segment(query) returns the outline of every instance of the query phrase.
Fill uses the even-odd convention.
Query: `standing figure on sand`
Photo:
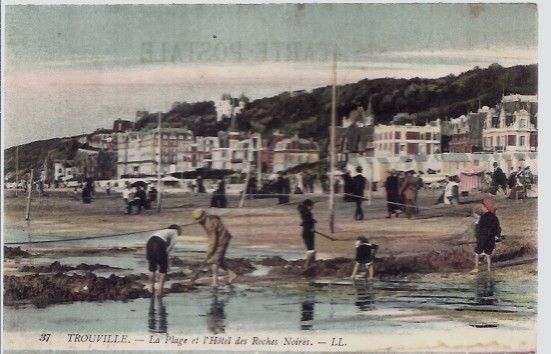
[[[417,181],[413,170],[406,171],[406,173],[401,190],[405,204],[405,211],[408,218],[412,218],[415,213],[415,202],[417,186]]]
[[[314,205],[313,201],[309,199],[305,199],[302,204],[299,204],[297,208],[300,214],[301,218],[302,234],[302,238],[307,250],[306,253],[306,259],[303,268],[305,271],[315,260],[316,253],[315,248],[315,223],[317,222],[313,217],[312,210]]]
[[[362,167],[357,165],[356,170],[357,174],[352,179],[352,191],[354,200],[356,204],[356,208],[354,218],[356,220],[364,220],[364,215],[362,207],[362,203],[364,198],[364,191],[366,186],[367,180],[362,174]]]
[[[389,175],[385,182],[385,188],[387,196],[387,208],[388,214],[387,218],[391,218],[393,214],[398,218],[400,206],[399,205],[400,201],[399,194],[399,185],[398,178],[395,170],[388,171]]]
[[[208,238],[208,249],[205,264],[210,264],[212,272],[212,287],[218,287],[218,274],[219,268],[227,272],[228,276],[227,284],[231,284],[237,276],[236,273],[228,269],[225,264],[225,255],[232,236],[223,223],[220,217],[215,215],[209,215],[203,210],[199,208],[192,211],[192,218],[204,228]]]
[[[155,232],[148,240],[146,244],[146,258],[148,262],[149,276],[149,283],[148,290],[152,293],[156,290],[156,295],[161,296],[165,281],[168,268],[168,255],[175,246],[177,237],[182,233],[180,226],[173,224],[166,228]],[[155,289],[156,274],[159,273],[159,287]]]
[[[479,271],[479,257],[484,257],[486,261],[488,271],[491,271],[491,255],[495,247],[497,241],[501,240],[501,229],[499,220],[495,213],[496,213],[497,208],[492,200],[486,198],[482,200],[481,212],[482,214],[476,227],[476,241],[475,254],[474,269],[470,272],[475,273]]]

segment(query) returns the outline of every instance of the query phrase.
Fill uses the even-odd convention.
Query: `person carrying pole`
[[[168,268],[168,255],[174,247],[176,243],[177,236],[181,235],[182,231],[179,225],[173,224],[166,228],[155,232],[148,240],[146,244],[146,258],[148,262],[149,276],[149,284],[148,289],[152,294],[155,290],[156,273],[159,273],[159,287],[156,291],[156,296],[161,296],[165,281]]]
[[[305,271],[315,260],[315,223],[317,222],[313,217],[312,210],[314,205],[313,201],[309,199],[305,199],[302,204],[299,204],[297,208],[300,214],[302,223],[299,225],[303,227],[302,238],[307,249],[305,262],[303,268]]]
[[[204,264],[210,264],[212,272],[212,287],[218,287],[218,270],[221,269],[228,272],[228,284],[231,284],[238,274],[226,268],[225,261],[225,255],[232,236],[223,223],[220,217],[215,215],[208,215],[205,211],[199,208],[192,211],[192,218],[204,228],[208,238],[208,249]]]

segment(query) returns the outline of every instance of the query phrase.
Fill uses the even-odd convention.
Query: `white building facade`
[[[436,121],[430,122],[424,126],[414,126],[410,124],[402,125],[376,125],[374,131],[374,157],[381,157],[402,156],[417,155],[424,155],[437,154],[441,152],[441,122],[439,118]]]
[[[134,131],[123,133],[119,133],[117,139],[118,155],[117,170],[119,178],[122,176],[153,176],[158,173],[159,157],[159,152],[161,159],[161,167],[160,172],[163,174],[189,170],[191,163],[184,153],[187,147],[195,142],[193,134],[190,130],[183,128],[167,128],[161,130],[161,141],[159,141],[159,130],[155,129],[146,131]]]
[[[537,117],[537,113],[534,114],[531,105],[537,104],[537,96],[515,95],[511,95],[503,98],[499,112],[499,115],[495,115],[486,119],[482,135],[484,151],[495,152],[530,152],[537,151],[537,128],[533,121]]]
[[[235,132],[229,132],[228,147],[217,147],[212,149],[212,169],[231,170],[244,172],[253,165],[257,165],[261,149],[262,149],[259,135],[255,135],[249,138],[240,141],[240,134]]]
[[[320,153],[318,144],[311,140],[301,139],[296,136],[288,139],[284,139],[276,143],[273,153],[273,172],[283,171],[303,163],[310,163],[319,161],[319,157]]]

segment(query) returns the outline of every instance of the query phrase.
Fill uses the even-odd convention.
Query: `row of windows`
[[[495,139],[496,146],[517,146],[517,136],[515,135],[509,135],[507,136],[500,136]],[[527,137],[525,136],[519,136],[518,139],[518,146],[526,146],[527,144]],[[494,141],[493,137],[486,137],[485,140],[485,146],[490,147],[494,146]]]
[[[440,140],[440,133],[434,132],[424,132],[405,131],[405,139],[410,140],[422,140],[420,139],[429,140]],[[398,140],[402,139],[402,132],[398,131],[393,131],[395,132],[390,132],[378,133],[374,135],[374,141],[387,140]]]
[[[514,125],[516,121],[514,118],[507,117],[503,122],[500,122],[499,118],[495,117],[490,121],[485,121],[484,125],[484,129],[495,128],[505,127],[509,127]],[[526,119],[519,119],[518,126],[519,129],[523,129],[528,127],[528,120]]]

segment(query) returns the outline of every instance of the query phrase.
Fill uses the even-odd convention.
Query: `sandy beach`
[[[510,289],[525,283],[537,283],[537,199],[510,200],[502,196],[476,195],[459,205],[433,205],[440,191],[426,191],[420,194],[420,213],[414,220],[401,217],[387,219],[384,192],[373,193],[371,202],[364,203],[365,219],[359,222],[353,219],[354,204],[342,202],[342,196],[337,195],[335,207],[335,233],[330,233],[328,197],[320,194],[292,195],[289,205],[277,205],[277,198],[245,199],[241,208],[239,195],[229,195],[229,209],[208,208],[210,195],[169,192],[163,195],[161,212],[154,208],[137,215],[124,215],[120,195],[98,193],[91,205],[72,199],[66,191],[47,191],[47,196],[33,198],[29,221],[25,220],[27,198],[7,194],[5,199],[4,304],[14,311],[20,306],[42,308],[61,303],[141,300],[152,297],[144,288],[148,273],[144,255],[145,240],[152,232],[174,223],[182,225],[183,231],[171,256],[169,273],[164,296],[169,299],[175,294],[185,293],[194,296],[209,288],[208,269],[204,269],[198,282],[190,283],[189,276],[200,266],[206,247],[206,238],[201,227],[191,221],[191,212],[198,207],[222,217],[233,236],[228,256],[228,266],[239,274],[234,286],[250,296],[252,289],[284,289],[306,293],[316,289],[320,295],[330,299],[336,288],[350,283],[356,237],[363,235],[380,246],[375,265],[375,288],[378,295],[392,293],[400,282],[449,286],[453,284],[486,284],[488,278],[504,284]],[[490,197],[496,202],[504,240],[497,244],[493,257],[493,271],[488,275],[482,263],[480,274],[472,274],[474,242],[472,211],[481,197]],[[515,300],[505,310],[492,301],[490,308],[472,307],[467,300],[447,316],[469,320],[473,323],[496,323],[514,308],[513,314],[504,317],[535,323],[536,294],[534,290]],[[317,263],[303,272],[304,247],[300,235],[300,218],[296,208],[306,197],[316,201],[313,213],[318,222],[317,230],[333,239],[320,235],[316,236]],[[519,343],[527,343],[528,348],[535,346],[535,330],[509,347],[519,349]],[[411,308],[423,307],[427,300],[424,296],[411,302]],[[338,290],[334,299],[350,296]]]

